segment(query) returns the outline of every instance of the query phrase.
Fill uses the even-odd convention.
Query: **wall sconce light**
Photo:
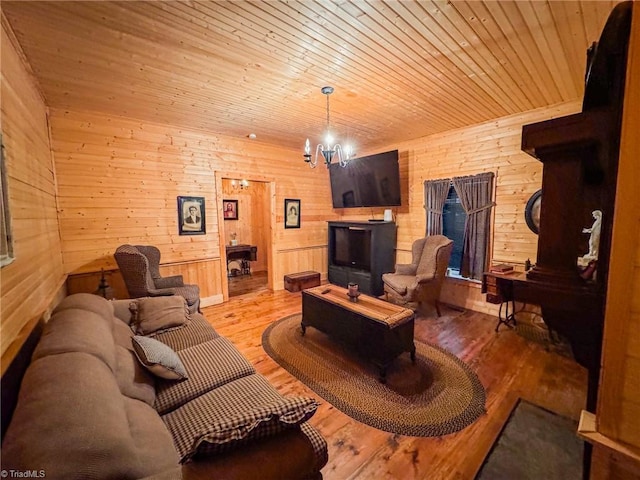
[[[233,190],[238,190],[238,189],[242,190],[250,188],[249,187],[249,182],[245,179],[239,180],[235,180],[235,179],[231,181],[231,183]]]

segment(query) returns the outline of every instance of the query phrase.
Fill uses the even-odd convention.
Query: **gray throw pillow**
[[[172,350],[169,346],[155,339],[137,335],[132,338],[133,347],[136,355],[141,364],[156,376],[166,379],[175,380],[188,378],[186,370],[176,352]]]

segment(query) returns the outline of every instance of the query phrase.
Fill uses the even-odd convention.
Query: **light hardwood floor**
[[[235,297],[241,295],[245,295],[249,293],[258,294],[256,293],[267,291],[268,287],[267,271],[262,271],[260,272],[253,272],[249,275],[241,275],[228,277],[228,283],[229,297]]]
[[[301,294],[282,291],[272,293],[263,289],[257,292],[234,297],[228,302],[203,309],[203,313],[220,334],[227,336],[270,382],[283,393],[310,395],[321,401],[322,405],[310,421],[328,439],[329,461],[323,470],[324,480],[371,479],[427,479],[432,480],[473,479],[518,398],[522,397],[553,412],[576,419],[585,403],[587,382],[586,371],[571,359],[524,338],[503,326],[498,334],[494,332],[496,318],[485,314],[468,311],[456,317],[444,316],[438,319],[419,316],[415,325],[415,340],[435,343],[446,348],[463,360],[476,372],[487,392],[486,413],[473,424],[458,433],[436,438],[419,438],[392,434],[375,429],[350,418],[322,399],[277,364],[266,354],[261,345],[261,336],[267,326],[281,317],[301,311]]]

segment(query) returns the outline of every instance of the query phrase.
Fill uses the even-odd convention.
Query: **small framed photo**
[[[206,234],[205,210],[205,197],[200,197],[177,196],[178,210],[178,215],[179,235],[202,235]]]
[[[298,199],[285,199],[284,204],[285,224],[285,228],[300,228],[300,224],[301,212],[300,213],[301,201]]]
[[[238,220],[238,200],[223,199],[223,214],[224,220]]]

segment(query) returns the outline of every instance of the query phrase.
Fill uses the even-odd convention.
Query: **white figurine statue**
[[[589,252],[582,257],[585,261],[593,260],[597,260],[598,256],[599,243],[600,239],[602,218],[602,212],[599,210],[594,210],[592,214],[594,221],[591,228],[583,228],[582,233],[590,233],[589,244]]]

